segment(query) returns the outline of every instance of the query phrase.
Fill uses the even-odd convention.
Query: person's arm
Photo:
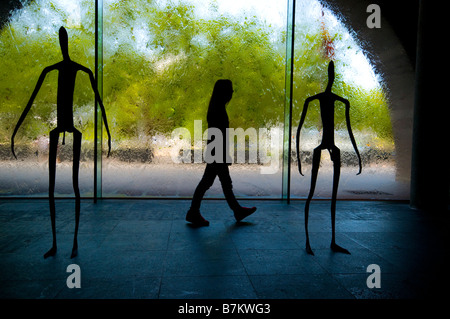
[[[349,135],[351,142],[358,158],[359,168],[359,172],[355,175],[357,175],[361,174],[362,168],[361,158],[352,132],[350,120],[350,104],[348,100],[344,99],[340,100],[345,104],[346,109],[345,113],[346,117],[346,121]]]
[[[301,117],[297,131],[296,136],[296,148],[298,167],[300,175],[304,176],[301,169],[300,146],[300,132],[305,120],[309,103],[317,97],[315,96],[311,97],[308,97],[305,101]]]
[[[14,148],[14,139],[17,132],[27,115],[29,111],[30,110],[35,98],[38,93],[47,74],[49,72],[56,68],[56,64],[55,65],[44,68],[44,69],[40,75],[38,81],[32,94],[28,102],[17,123],[13,132],[11,139],[11,149],[13,156],[17,159]]]
[[[104,122],[108,137],[108,152],[107,157],[111,156],[110,155],[111,147],[111,137],[108,125],[105,109],[99,94],[96,83],[93,73],[90,69],[80,65],[82,71],[86,72],[89,76],[92,88],[99,103],[102,113],[103,122]]]

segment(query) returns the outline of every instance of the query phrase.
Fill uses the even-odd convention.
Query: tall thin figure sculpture
[[[77,235],[79,226],[80,210],[80,194],[78,181],[82,134],[74,127],[73,114],[73,97],[76,75],[78,71],[83,71],[89,75],[92,88],[100,105],[103,119],[108,136],[108,157],[111,149],[111,139],[104,107],[99,94],[94,76],[91,70],[71,60],[69,56],[68,47],[68,35],[65,27],[59,28],[59,40],[63,58],[61,62],[55,64],[44,68],[39,78],[35,88],[14,130],[11,140],[11,149],[14,156],[17,159],[14,149],[14,138],[20,126],[26,117],[41,86],[46,76],[50,71],[57,70],[58,74],[57,105],[57,127],[50,132],[49,169],[49,192],[50,212],[53,241],[52,248],[44,254],[44,258],[55,255],[57,250],[55,219],[55,201],[54,194],[55,186],[56,168],[57,146],[60,133],[63,133],[63,143],[64,145],[65,132],[73,133],[73,170],[72,175],[74,192],[76,201],[75,208],[75,229],[73,246],[71,258],[77,257],[78,249]]]
[[[309,97],[305,101],[296,137],[297,162],[298,162],[299,173],[303,176],[301,168],[300,151],[299,145],[300,143],[300,132],[306,116],[309,103],[317,98],[320,103],[320,110],[323,129],[323,135],[321,144],[313,150],[313,155],[312,170],[310,191],[305,206],[305,220],[306,242],[306,249],[309,254],[314,255],[309,243],[308,224],[309,210],[310,202],[313,196],[316,184],[317,177],[320,164],[321,151],[325,149],[329,151],[331,160],[333,161],[333,182],[331,211],[332,233],[332,239],[330,248],[334,251],[349,254],[349,251],[339,246],[335,242],[335,225],[336,199],[340,174],[341,159],[340,158],[340,149],[335,145],[334,138],[334,103],[338,101],[345,104],[345,114],[348,131],[351,142],[358,158],[359,166],[358,176],[362,170],[361,158],[352,132],[350,121],[350,104],[348,100],[337,95],[331,92],[332,87],[335,75],[334,70],[334,62],[330,61],[328,68],[328,83],[325,92]]]

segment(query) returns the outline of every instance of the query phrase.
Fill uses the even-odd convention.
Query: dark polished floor
[[[179,299],[215,298],[308,299],[434,298],[449,275],[443,256],[448,253],[448,219],[409,209],[408,203],[368,201],[339,201],[337,205],[337,243],[349,250],[351,255],[333,253],[329,248],[331,233],[329,201],[315,201],[311,203],[310,220],[310,242],[316,256],[309,256],[305,250],[304,201],[295,201],[288,205],[279,201],[241,201],[242,205],[259,207],[257,212],[241,223],[236,223],[224,200],[205,200],[202,205],[203,216],[211,222],[210,227],[194,228],[183,220],[190,201],[183,200],[103,200],[96,204],[89,200],[82,200],[79,236],[79,256],[70,260],[74,223],[74,200],[60,200],[56,201],[58,251],[56,256],[44,260],[43,255],[51,246],[51,232],[47,200],[10,200],[2,199],[0,205],[0,298],[122,298]],[[67,266],[74,263],[80,266],[81,288],[68,289],[66,282],[68,275]],[[368,288],[366,281],[369,275],[366,268],[372,264],[379,264],[381,288]]]

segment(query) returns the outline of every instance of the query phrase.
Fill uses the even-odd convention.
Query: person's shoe
[[[239,222],[242,220],[255,212],[257,208],[255,207],[248,208],[246,207],[242,207],[235,211],[234,210],[234,215],[237,222]]]
[[[196,211],[189,210],[186,215],[186,221],[187,221],[191,223],[195,226],[209,226],[209,221],[205,220],[198,210]]]

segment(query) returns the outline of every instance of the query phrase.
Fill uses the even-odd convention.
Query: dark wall
[[[417,38],[418,19],[419,11],[419,0],[384,0],[378,1],[379,0],[371,2],[379,4],[382,12],[382,14],[389,23],[402,44],[411,62],[413,67],[415,67],[416,58]]]
[[[414,128],[411,187],[411,200],[410,205],[415,208],[435,213],[449,211],[450,198],[449,193],[450,166],[448,164],[449,124],[449,104],[447,95],[450,72],[450,65],[444,57],[447,50],[439,40],[446,37],[448,26],[448,11],[432,2],[421,1],[419,17],[417,60],[415,89]]]

